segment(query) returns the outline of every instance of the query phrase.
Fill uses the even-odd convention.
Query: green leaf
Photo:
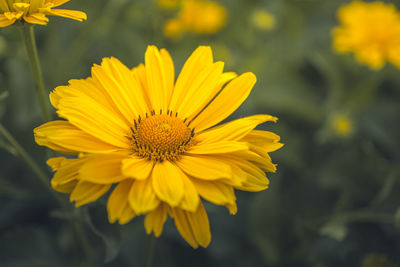
[[[343,221],[339,220],[332,220],[327,223],[320,228],[319,232],[323,235],[328,236],[337,240],[338,241],[343,241],[344,239],[347,235],[348,229],[346,225]]]
[[[8,91],[4,91],[0,93],[0,103],[3,102],[7,97],[8,99],[9,93]]]

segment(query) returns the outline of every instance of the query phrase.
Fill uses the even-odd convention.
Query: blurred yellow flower
[[[178,33],[176,30],[179,24],[181,30],[179,34],[180,34],[186,31],[192,32],[198,34],[214,34],[221,30],[221,28],[225,26],[227,18],[227,12],[225,8],[217,2],[205,0],[183,0],[181,9],[178,14],[176,18],[167,22],[164,27],[164,32],[167,37],[176,37],[178,34],[170,34],[173,33]]]
[[[77,158],[56,157],[47,162],[56,172],[51,182],[53,188],[59,192],[70,193],[70,199],[79,206],[96,200],[108,191],[112,185],[116,185],[109,197],[107,207],[110,222],[126,223],[136,216],[144,214],[146,233],[161,236],[167,215],[174,219],[175,225],[182,236],[193,248],[208,246],[211,239],[208,217],[200,197],[217,205],[224,205],[232,215],[237,212],[235,190],[256,191],[267,189],[269,181],[264,172],[276,172],[276,166],[272,163],[269,153],[280,148],[279,137],[275,133],[253,129],[258,125],[268,121],[276,122],[277,118],[269,115],[253,115],[215,126],[235,111],[247,97],[256,81],[254,73],[245,73],[239,76],[233,73],[223,71],[224,62],[214,62],[210,47],[198,47],[185,63],[175,83],[175,72],[172,59],[166,50],[149,46],[145,54],[145,63],[131,70],[114,58],[105,58],[100,65],[93,65],[91,78],[69,81],[69,86],[59,86],[50,94],[50,99],[59,116],[65,119],[46,123],[34,129],[35,141],[39,144],[65,154],[77,155]]]
[[[338,11],[338,18],[341,25],[333,29],[333,46],[336,51],[340,53],[353,52],[359,62],[363,63],[376,70],[382,68],[387,61],[400,68],[400,14],[393,4],[388,4],[381,2],[369,2],[355,1],[342,7]]]
[[[254,26],[262,30],[270,30],[274,28],[275,26],[275,17],[270,13],[267,10],[262,9],[254,11],[251,17],[251,20]]]
[[[54,9],[52,8],[57,7],[71,0],[0,0],[0,27],[5,27],[13,24],[17,21],[24,21],[31,24],[35,24],[46,25],[49,20],[45,15],[51,15],[64,17],[76,20],[81,21],[85,20],[87,18],[84,12],[70,10],[58,9]]]
[[[224,26],[226,22],[227,12],[225,8],[218,3],[213,1],[201,0],[185,0],[181,11],[179,17],[186,29],[195,33],[200,34],[215,34]]]
[[[181,3],[182,0],[157,0],[157,3],[160,8],[167,9],[174,9],[179,7]]]
[[[332,122],[332,126],[334,131],[336,135],[342,137],[346,137],[350,136],[353,132],[353,122],[349,116],[342,114],[337,114],[333,116]]]
[[[180,36],[184,31],[183,25],[179,19],[169,19],[164,26],[164,35],[170,38],[176,38]]]

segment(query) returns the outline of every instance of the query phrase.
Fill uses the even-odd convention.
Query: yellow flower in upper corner
[[[208,246],[211,239],[208,217],[200,197],[212,203],[225,206],[232,215],[237,212],[235,190],[258,191],[266,189],[270,183],[264,172],[276,172],[276,166],[271,161],[269,154],[282,146],[277,135],[269,131],[253,130],[257,125],[269,121],[275,122],[278,118],[268,115],[254,115],[215,126],[235,111],[247,97],[256,81],[254,73],[245,73],[239,76],[230,72],[223,72],[224,63],[214,61],[210,47],[198,47],[185,63],[176,81],[174,65],[169,53],[164,49],[159,50],[153,46],[149,46],[145,54],[145,63],[131,70],[114,58],[105,58],[100,65],[93,65],[90,78],[69,81],[69,85],[57,87],[50,95],[51,102],[60,117],[65,119],[46,123],[34,129],[35,141],[39,144],[65,154],[76,155],[76,158],[57,157],[49,159],[48,163],[56,172],[51,181],[52,187],[59,192],[70,193],[70,200],[80,206],[98,199],[116,184],[108,199],[107,208],[110,222],[126,223],[136,216],[145,215],[145,229],[148,234],[161,235],[167,216],[172,217],[181,236],[193,247]]]
[[[266,10],[260,9],[262,10],[258,10],[254,11],[251,17],[251,18],[253,25],[261,30],[263,30],[267,31],[273,29],[275,26],[275,17],[270,13]]]
[[[351,118],[343,114],[337,114],[333,116],[332,121],[332,126],[334,131],[336,135],[342,137],[346,137],[350,136],[353,132],[353,122]]]
[[[0,0],[0,27],[4,27],[9,26],[13,24],[18,21],[24,21],[31,24],[35,24],[46,25],[49,20],[45,15],[51,15],[64,17],[80,21],[86,20],[86,15],[84,12],[71,10],[57,9],[52,9],[70,1],[71,0]]]
[[[400,13],[393,4],[386,4],[382,2],[369,2],[355,1],[338,9],[338,18],[341,25],[333,29],[333,46],[336,51],[340,53],[353,52],[359,62],[369,65],[373,69],[381,69],[387,61],[395,65],[400,68]]]

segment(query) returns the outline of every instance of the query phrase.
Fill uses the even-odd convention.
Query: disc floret
[[[177,113],[169,111],[165,115],[160,110],[160,114],[156,114],[153,110],[150,115],[146,113],[144,117],[139,116],[134,122],[134,127],[131,128],[132,133],[131,138],[133,145],[133,150],[140,156],[149,160],[158,161],[163,161],[165,160],[174,161],[190,147],[193,145],[194,129],[190,128],[188,123],[186,123],[186,119],[183,120],[179,118]]]

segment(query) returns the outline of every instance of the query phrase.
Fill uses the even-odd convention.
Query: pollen
[[[131,139],[133,143],[133,149],[139,156],[155,161],[162,161],[166,160],[173,161],[178,159],[180,155],[184,153],[189,147],[193,145],[194,130],[189,127],[185,120],[180,119],[177,114],[169,111],[165,114],[157,114],[153,111],[150,115],[146,114],[145,118],[138,117],[138,119],[134,121],[134,127],[131,128],[132,134]]]

